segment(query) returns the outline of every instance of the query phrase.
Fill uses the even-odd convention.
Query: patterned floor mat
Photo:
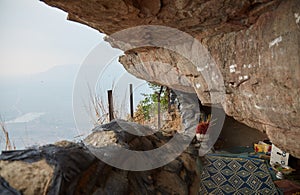
[[[265,162],[261,160],[257,159],[239,158],[235,158],[219,156],[207,156],[206,158],[208,162],[203,168],[203,171],[201,177],[202,183],[201,181],[200,193],[201,195],[208,194],[220,195],[225,194],[239,194],[243,195],[250,194],[271,194],[269,195],[279,194],[273,182],[267,166]]]

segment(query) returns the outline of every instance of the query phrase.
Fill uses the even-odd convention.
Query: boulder
[[[113,121],[107,124],[96,127],[93,131],[84,141],[85,144],[81,143],[73,143],[65,141],[50,145],[18,151],[11,151],[3,152],[0,156],[0,164],[1,186],[7,186],[0,188],[1,194],[9,190],[17,194],[71,194],[137,194],[197,194],[200,185],[197,161],[198,157],[192,146],[173,161],[162,167],[156,169],[145,171],[128,171],[119,169],[104,163],[93,155],[86,146],[91,144],[99,149],[107,147],[112,145],[122,147],[127,147],[132,150],[151,150],[159,147],[170,140],[170,136],[164,137],[161,132],[156,132],[155,134],[143,137],[130,134],[120,130],[117,121]],[[140,129],[145,130],[150,128],[136,125]],[[128,122],[122,121],[122,125]]]

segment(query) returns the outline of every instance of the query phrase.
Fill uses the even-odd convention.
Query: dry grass
[[[47,194],[52,181],[54,171],[54,167],[50,166],[45,160],[41,160],[33,163],[29,163],[21,161],[0,161],[0,174],[11,186],[17,190],[21,191],[25,195],[34,195],[32,194],[40,195]]]
[[[9,134],[6,128],[4,120],[3,121],[1,115],[0,118],[0,125],[3,133],[5,137],[5,149],[6,151],[16,149],[16,147],[12,145],[9,137]]]

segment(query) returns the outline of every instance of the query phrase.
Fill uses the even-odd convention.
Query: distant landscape
[[[0,100],[0,113],[1,117],[4,122],[9,134],[12,143],[19,149],[25,148],[34,145],[41,145],[55,142],[61,140],[68,140],[75,141],[81,133],[76,129],[76,125],[73,117],[72,100],[73,84],[79,69],[79,65],[66,65],[62,66],[57,66],[45,72],[31,75],[16,77],[0,78],[0,89],[2,93]],[[116,107],[116,111],[123,114],[122,117],[126,117],[129,110],[128,102],[129,94],[125,91],[128,84],[121,80],[118,84],[118,75],[127,74],[122,68],[118,67],[111,70],[106,70],[104,77],[98,81],[102,84],[97,87],[98,93],[102,93],[104,98],[107,96],[106,91],[108,88],[115,87],[116,91],[114,95],[116,103],[120,107]],[[139,94],[147,92],[148,88],[146,83],[135,90],[135,107],[143,97]],[[0,149],[4,148],[4,136],[1,131],[0,136]],[[104,105],[107,104],[105,98]],[[87,98],[90,95],[86,94]],[[134,83],[133,79],[129,76],[131,79]],[[88,132],[90,129],[86,129]]]
[[[44,144],[63,139],[73,139],[77,134],[73,117],[72,106],[72,94],[73,82],[76,76],[78,65],[67,65],[65,66],[57,66],[45,72],[28,76],[4,78],[0,78],[0,88],[1,92],[0,103],[0,113],[3,121],[5,121],[6,127],[9,132],[11,140],[15,145],[17,149],[31,146],[37,144]],[[1,133],[1,148],[3,148],[3,137]]]

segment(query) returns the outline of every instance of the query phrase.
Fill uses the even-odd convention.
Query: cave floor
[[[234,118],[226,116],[222,130],[218,140],[215,146],[215,149],[220,150],[237,147],[246,147],[253,148],[253,144],[259,142],[257,141],[262,141],[268,139],[267,135],[264,133],[256,129],[247,126],[235,120]]]

